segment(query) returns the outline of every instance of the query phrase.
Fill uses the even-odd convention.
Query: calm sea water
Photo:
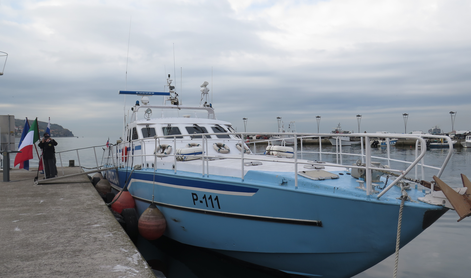
[[[397,277],[427,277],[432,278],[455,277],[468,277],[471,263],[471,256],[469,238],[471,234],[471,218],[467,218],[457,224],[458,216],[454,211],[450,211],[415,239],[400,250],[398,273]],[[158,240],[150,245],[145,239],[139,238],[136,244],[151,266],[161,271],[156,272],[158,277],[178,278],[237,277],[286,277],[286,275],[275,272],[253,268],[199,248],[179,244],[170,240]],[[96,160],[94,151],[80,152],[80,161],[81,165],[92,167],[97,164],[101,164],[103,148],[108,138],[55,138],[58,142],[57,150],[61,151],[92,146],[96,146]],[[442,179],[452,187],[462,186],[460,176],[461,172],[471,178],[471,149],[460,148],[454,150],[453,156]],[[353,277],[356,278],[372,278],[393,277],[395,259],[393,255],[380,263]],[[429,150],[425,158],[426,162],[440,164],[445,154],[444,150]],[[392,147],[392,158],[402,158],[414,155],[414,150],[407,148]],[[63,163],[66,167],[72,158],[78,166],[76,153],[70,152],[62,156]],[[33,160],[32,167],[38,163]],[[328,146],[323,146],[323,150],[327,150]],[[377,149],[373,151],[380,152],[384,150]],[[109,141],[114,142],[115,138]]]

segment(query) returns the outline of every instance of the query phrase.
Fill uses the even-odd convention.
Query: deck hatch
[[[298,173],[299,175],[309,179],[316,180],[336,179],[337,179],[340,177],[336,174],[335,174],[328,172],[324,170],[314,170],[312,171],[299,171]]]

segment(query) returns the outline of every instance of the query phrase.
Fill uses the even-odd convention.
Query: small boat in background
[[[335,136],[331,138],[329,138],[329,140],[333,146],[341,144],[343,146],[359,145],[362,142],[360,141],[352,141],[350,136]]]
[[[370,140],[370,143],[371,147],[385,147],[388,145],[392,146],[396,145],[396,144],[398,140],[397,138],[379,138],[379,137],[372,140]],[[385,131],[381,131],[376,133],[384,134],[388,134],[390,133]]]
[[[442,138],[438,139],[431,139],[427,141],[427,146],[429,149],[436,148],[448,148],[449,146],[449,144],[447,140]],[[452,145],[456,144],[458,142],[455,140],[451,140]]]
[[[466,136],[465,141],[463,141],[462,140],[461,145],[466,148],[471,147],[471,135],[467,135],[469,136]]]
[[[354,145],[358,145],[362,142],[360,141],[356,141],[352,140],[352,137],[348,136],[343,136],[341,135],[351,134],[351,132],[342,130],[340,123],[339,123],[337,127],[331,133],[336,134],[336,136],[332,136],[332,138],[329,138],[330,143],[335,146],[338,145],[347,146]]]

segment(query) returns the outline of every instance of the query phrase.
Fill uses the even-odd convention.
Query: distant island
[[[50,130],[51,128],[51,136],[56,137],[75,137],[73,133],[68,129],[63,128],[61,125],[51,123]],[[23,131],[23,130],[25,122],[24,119],[15,119],[15,136],[20,138]],[[47,127],[48,123],[46,122],[38,121],[38,127],[40,134],[41,138],[42,137]],[[30,125],[33,123],[34,119],[33,120],[29,120]]]

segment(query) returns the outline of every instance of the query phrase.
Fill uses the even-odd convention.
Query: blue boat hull
[[[205,177],[190,173],[180,173],[176,175],[171,171],[159,171],[155,175],[153,171],[134,171],[129,179],[130,171],[121,169],[118,178],[109,173],[109,180],[117,186],[122,187],[124,181],[129,180],[128,189],[135,198],[139,215],[154,201],[165,217],[167,222],[166,236],[182,243],[205,248],[242,260],[287,272],[316,277],[350,277],[365,270],[392,254],[395,250],[398,216],[400,200],[384,201],[372,200],[367,197],[347,197],[339,193],[298,189],[289,186],[291,180],[289,176],[283,178],[286,184],[273,185],[279,180],[279,175],[271,175],[247,174],[244,180],[227,177]],[[419,234],[446,211],[442,208],[421,203],[407,202],[403,214],[401,237],[401,246],[405,245]]]

